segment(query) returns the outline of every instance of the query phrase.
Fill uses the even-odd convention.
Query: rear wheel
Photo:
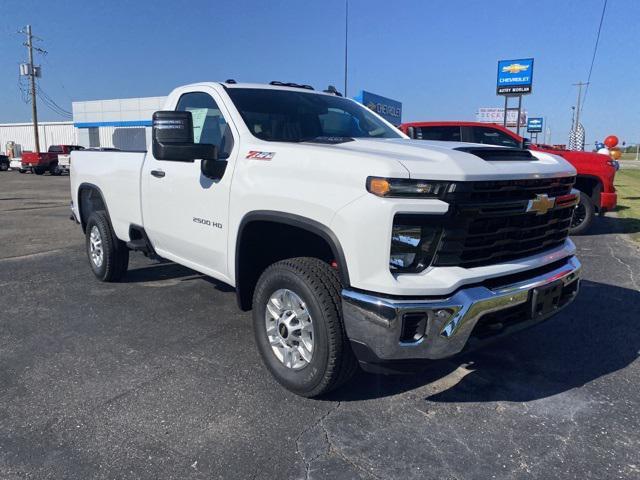
[[[127,271],[129,258],[129,251],[125,243],[118,239],[112,229],[105,211],[97,211],[90,215],[86,228],[86,247],[90,265],[97,278],[105,282],[115,282],[122,278]]]
[[[343,326],[340,299],[340,283],[336,273],[328,264],[316,258],[300,257],[278,262],[267,268],[260,277],[255,290],[253,302],[253,314],[254,332],[258,348],[266,366],[279,383],[296,394],[307,397],[315,397],[337,388],[351,378],[357,368],[357,362],[352,352]]]
[[[37,175],[43,175],[45,172],[45,168],[41,167],[33,167],[32,171]]]
[[[54,164],[50,166],[49,171],[52,176],[57,176],[61,174],[62,173],[59,167],[58,168],[58,164]]]
[[[591,199],[587,194],[580,192],[580,202],[575,208],[572,219],[570,231],[570,235],[580,235],[586,233],[592,223],[595,213],[595,208]]]
[[[3,162],[1,163],[0,164],[0,171],[7,171],[9,168],[9,164],[7,163]]]

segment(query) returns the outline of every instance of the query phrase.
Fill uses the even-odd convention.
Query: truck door
[[[148,152],[142,171],[142,209],[146,232],[159,255],[189,266],[199,271],[222,279],[229,278],[226,259],[229,201],[229,193],[235,158],[237,153],[237,133],[226,119],[230,117],[216,93],[203,87],[203,91],[184,93],[178,100],[176,110],[190,111],[193,117],[194,139],[195,143],[207,143],[217,145],[220,159],[227,159],[228,164],[222,179],[215,181],[203,176],[200,169],[201,159],[191,162],[158,160],[153,157],[152,150]]]

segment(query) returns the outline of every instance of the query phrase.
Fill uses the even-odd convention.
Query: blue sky
[[[29,22],[50,54],[37,60],[43,65],[42,89],[66,109],[71,111],[71,101],[128,97],[165,95],[175,86],[196,81],[234,78],[240,81],[267,82],[271,80],[295,81],[323,88],[331,83],[343,89],[344,0],[302,1],[139,0],[75,1],[0,0],[0,66],[0,122],[30,121],[30,107],[22,101],[18,86],[18,64],[26,59],[26,51],[16,30]],[[603,0],[542,0],[538,1],[456,0],[350,0],[349,96],[363,89],[403,101],[403,120],[473,119],[478,107],[502,106],[503,98],[495,96],[496,68],[498,59],[535,57],[534,92],[523,99],[530,116],[546,116],[554,143],[566,143],[577,92],[572,83],[586,80]],[[640,0],[610,0],[583,117],[588,143],[612,133],[629,142],[640,142]],[[46,121],[61,119],[42,105],[39,116]]]

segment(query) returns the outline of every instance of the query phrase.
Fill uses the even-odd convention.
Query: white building
[[[163,109],[166,97],[145,97],[140,98],[101,100],[78,102],[72,102],[73,124],[76,129],[78,144],[87,147],[114,147],[123,150],[146,150],[147,144],[151,134],[152,116],[154,112]]]
[[[14,123],[10,124],[0,124],[0,151],[7,152],[7,142],[13,142],[19,146],[15,156],[20,156],[20,150],[33,151],[35,147],[34,132],[32,123]],[[77,144],[76,130],[73,125],[73,122],[39,122],[38,128],[40,140],[40,145],[42,150],[46,150],[49,145],[58,144]]]
[[[146,150],[151,133],[152,114],[163,108],[166,97],[137,98],[72,102],[73,122],[39,122],[40,149],[45,152],[51,145],[62,144],[74,144],[86,147],[114,147],[123,150]],[[0,151],[7,151],[7,142],[13,142],[17,145],[16,156],[19,156],[21,151],[31,151],[35,150],[33,127],[31,123],[15,123],[11,124],[0,124]]]

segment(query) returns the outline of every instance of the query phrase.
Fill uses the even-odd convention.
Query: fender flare
[[[338,272],[343,286],[346,288],[350,286],[350,282],[348,268],[344,252],[338,239],[334,232],[327,226],[319,222],[306,217],[284,212],[265,210],[258,210],[249,212],[243,216],[238,228],[235,250],[235,284],[239,302],[240,302],[241,280],[238,276],[240,269],[240,248],[242,244],[243,234],[245,227],[250,223],[256,221],[265,221],[283,224],[299,228],[305,230],[318,236],[324,240],[329,246],[335,259],[339,266]]]
[[[81,193],[84,189],[96,191],[100,197],[105,208],[107,215],[108,220],[111,225],[111,218],[108,210],[108,206],[103,193],[101,189],[97,185],[87,182],[83,182],[78,186],[77,195],[77,199],[78,211],[80,218],[80,223],[84,232],[86,228],[86,222],[88,218],[83,218],[82,206],[81,197]],[[113,229],[112,225],[109,226]]]
[[[600,210],[600,193],[604,191],[604,183],[601,177],[595,174],[582,174],[578,173],[576,176],[576,182],[573,187],[579,190],[581,190],[575,185],[579,184],[580,180],[594,182],[594,186],[592,191],[589,196],[593,202],[596,209]]]

